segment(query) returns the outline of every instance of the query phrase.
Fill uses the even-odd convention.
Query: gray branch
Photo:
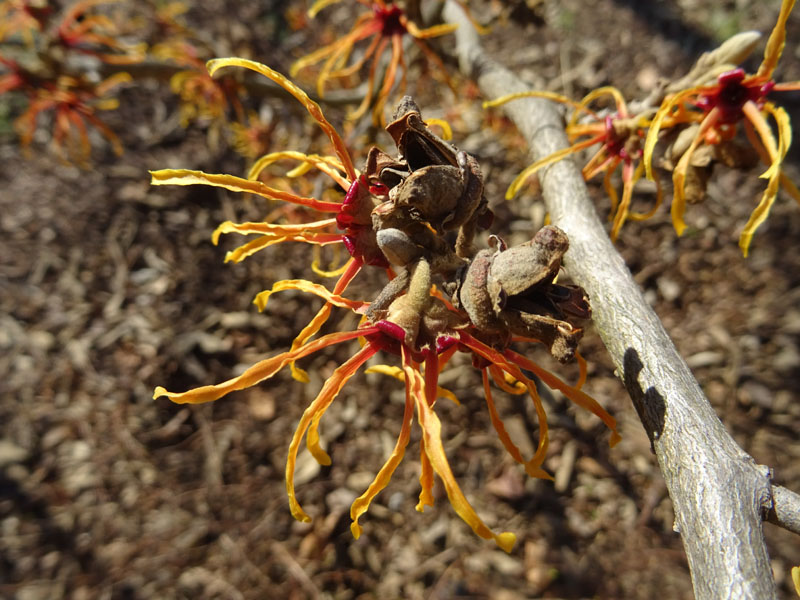
[[[759,465],[730,437],[640,290],[600,222],[579,169],[572,160],[563,160],[539,172],[545,202],[553,223],[569,235],[570,245],[564,264],[572,279],[584,288],[590,297],[595,325],[624,382],[652,444],[676,512],[675,530],[681,534],[691,572],[695,594],[698,599],[721,598],[777,598],[762,529],[763,518],[771,513],[777,521],[790,522],[789,512],[773,508],[781,496],[772,490],[769,469]],[[475,30],[458,5],[449,0],[443,14],[446,21],[459,24],[456,34],[456,52],[462,73],[476,81],[485,99],[530,89],[513,74],[484,54]],[[568,146],[563,121],[552,102],[535,98],[513,101],[503,107],[527,141],[534,161]]]

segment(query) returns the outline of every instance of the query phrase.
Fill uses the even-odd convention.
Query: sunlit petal
[[[181,393],[170,392],[160,386],[155,389],[153,399],[164,396],[176,403],[187,403],[196,404],[214,401],[233,391],[244,389],[272,377],[282,368],[291,362],[312,354],[328,346],[374,333],[379,330],[375,327],[371,327],[360,330],[334,333],[322,337],[298,348],[280,354],[261,361],[250,367],[242,374],[219,384],[203,386]]]
[[[219,69],[229,66],[237,66],[249,69],[262,74],[282,87],[302,103],[327,135],[334,146],[334,151],[341,161],[348,178],[353,181],[357,178],[357,174],[343,140],[335,129],[324,116],[318,104],[309,98],[305,92],[283,75],[260,63],[240,58],[222,58],[210,60],[207,64],[208,71],[213,76]]]
[[[275,283],[271,289],[260,292],[255,298],[253,302],[258,307],[259,311],[264,311],[267,305],[269,298],[275,293],[287,290],[296,290],[316,295],[322,298],[327,302],[335,306],[349,309],[359,314],[363,313],[369,305],[369,302],[362,301],[350,300],[332,292],[323,286],[306,280],[283,280]]]
[[[200,171],[184,169],[163,169],[165,170],[150,171],[152,185],[209,185],[238,192],[253,193],[257,194],[268,199],[285,201],[295,204],[309,207],[322,212],[340,212],[341,204],[333,202],[325,202],[312,198],[303,197],[270,187],[259,181],[254,181],[226,174],[211,174]]]
[[[367,511],[371,502],[377,494],[385,488],[397,467],[403,459],[409,441],[414,405],[408,386],[406,386],[406,392],[405,407],[400,432],[394,448],[389,457],[365,492],[352,503],[350,512],[351,518],[351,532],[357,540],[360,536],[362,529],[358,523],[359,517]],[[370,372],[373,366],[365,372]],[[406,379],[401,375],[400,379]]]
[[[320,464],[329,465],[331,461],[327,454],[319,445],[318,424],[320,419],[346,383],[355,373],[361,365],[378,351],[377,347],[369,343],[336,369],[326,381],[316,398],[305,410],[296,429],[289,447],[286,468],[286,486],[291,512],[295,519],[304,522],[308,522],[312,519],[304,512],[297,501],[294,486],[294,475],[299,445],[306,431],[309,430],[307,441],[308,449]]]
[[[493,533],[478,516],[463,494],[454,477],[444,452],[441,440],[441,424],[436,414],[426,399],[424,393],[424,384],[421,374],[411,366],[405,347],[403,345],[403,368],[406,373],[407,384],[410,388],[410,393],[417,407],[417,417],[421,428],[425,454],[428,458],[433,469],[442,481],[451,504],[457,513],[473,530],[477,535],[485,539],[493,539],[506,553],[511,551],[516,540],[516,536],[509,532],[498,534]]]
[[[365,370],[365,373],[373,373],[387,375],[405,383],[406,379],[404,371],[399,367],[381,364],[383,365],[374,365]],[[445,398],[453,402],[457,405],[460,405],[460,402],[453,392],[439,386],[436,386],[436,398]]]
[[[772,31],[765,47],[764,57],[757,73],[757,77],[770,78],[782,54],[785,45],[786,33],[786,24],[789,16],[795,3],[795,0],[783,0],[777,22]]]
[[[326,302],[308,324],[301,331],[293,342],[291,349],[294,350],[305,344],[311,337],[317,333],[329,317],[332,309],[332,304]],[[340,295],[355,276],[361,269],[362,263],[352,257],[347,264],[347,268],[342,275],[337,283],[334,287],[333,294]],[[308,374],[303,370],[298,367],[293,361],[290,365],[292,377],[296,380],[305,383],[309,381]]]
[[[622,438],[618,433],[616,420],[590,396],[576,387],[570,386],[554,375],[528,359],[511,350],[506,350],[505,355],[516,364],[534,373],[549,387],[561,392],[574,403],[599,417],[611,431],[609,445],[614,447]]]

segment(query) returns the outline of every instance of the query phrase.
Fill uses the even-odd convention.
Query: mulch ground
[[[557,483],[530,479],[504,451],[490,425],[478,375],[466,360],[454,360],[441,381],[462,403],[438,402],[446,451],[462,489],[491,528],[516,532],[519,542],[510,556],[477,536],[456,516],[439,486],[435,506],[417,514],[419,431],[415,431],[406,459],[362,521],[365,533],[356,542],[349,531],[349,503],[364,490],[394,442],[403,410],[402,386],[378,374],[360,374],[351,381],[327,413],[321,432],[333,466],[321,468],[305,451],[298,466],[298,495],[314,521],[300,524],[288,513],[283,466],[292,429],[326,377],[354,351],[352,345],[320,353],[302,364],[312,378],[305,386],[285,374],[211,405],[188,407],[150,398],[156,384],[176,390],[222,381],[263,357],[283,351],[322,303],[297,292],[282,293],[260,314],[250,300],[277,280],[310,276],[311,253],[297,245],[276,246],[237,265],[222,264],[235,239],[211,245],[210,234],[222,220],[260,220],[272,209],[259,200],[211,188],[149,187],[148,169],[178,167],[243,174],[247,161],[209,139],[202,125],[181,129],[167,83],[151,82],[124,90],[120,110],[106,117],[127,150],[117,159],[99,143],[90,170],[60,163],[39,139],[26,159],[6,127],[0,145],[0,596],[30,600],[57,598],[550,598],[691,598],[688,569],[664,483],[638,418],[596,334],[589,328],[581,347],[591,369],[586,389],[619,420],[624,440],[612,450],[604,426],[557,394],[544,394],[553,435],[546,465]],[[650,221],[625,225],[617,246],[727,428],[756,461],[774,468],[776,483],[800,491],[800,255],[797,251],[800,207],[783,195],[753,241],[750,258],[743,259],[735,241],[765,184],[756,175],[717,170],[706,203],[687,208],[688,233],[677,239],[665,207]],[[657,74],[680,75],[699,52],[740,27],[769,31],[778,3],[659,3],[646,10],[623,0],[518,2],[484,40],[490,52],[539,87],[579,97],[595,86],[613,83],[631,97],[642,96]],[[489,119],[468,91],[458,100],[412,76],[412,91],[426,116],[446,117],[453,123],[455,143],[480,158],[496,219],[492,230],[516,244],[530,237],[546,217],[533,187],[510,203],[502,200],[505,188],[528,160],[517,136],[503,120]],[[217,1],[188,15],[225,53],[248,48],[252,56],[282,71],[327,31],[324,20],[292,33],[280,20],[290,2],[270,2],[259,8]],[[266,98],[262,105],[279,120],[270,149],[325,150],[318,132],[284,101]],[[789,569],[800,562],[798,538],[767,524],[765,530],[779,593],[791,598]],[[498,394],[496,401],[509,431],[527,455],[536,444],[535,414],[528,403]],[[800,80],[800,17],[793,16],[780,78]],[[473,3],[478,16],[497,13],[501,3]],[[799,97],[786,94],[784,105],[799,120]],[[596,186],[597,210],[605,218],[609,202]],[[352,327],[356,321],[343,313],[329,327]],[[342,109],[322,105],[334,123],[341,123]],[[786,169],[797,176],[799,151],[793,152]],[[530,358],[557,369],[538,349]],[[644,185],[638,202],[652,200],[652,191]],[[343,20],[341,8],[331,9],[331,22]],[[378,143],[389,150],[391,140],[381,133]],[[558,371],[574,379],[574,367]]]

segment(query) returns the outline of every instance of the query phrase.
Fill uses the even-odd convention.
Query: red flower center
[[[401,8],[392,4],[387,7],[383,7],[379,5],[374,5],[373,9],[376,18],[381,24],[382,35],[389,37],[395,35],[403,35],[408,31],[402,21],[403,12]]]
[[[718,75],[718,88],[712,93],[702,96],[697,103],[698,108],[708,111],[716,107],[720,112],[720,123],[735,123],[743,118],[742,108],[749,101],[755,102],[760,107],[766,100],[766,96],[774,86],[773,80],[765,81],[754,78],[747,82],[745,73],[741,67]]]

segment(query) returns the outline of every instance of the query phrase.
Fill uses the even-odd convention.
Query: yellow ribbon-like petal
[[[765,48],[764,57],[757,73],[758,77],[770,78],[782,54],[783,49],[785,45],[786,31],[786,23],[795,3],[795,0],[783,0],[777,22],[770,35]]]
[[[713,91],[713,88],[691,88],[666,97],[652,120],[649,126],[643,149],[642,160],[645,166],[646,176],[648,180],[654,180],[652,162],[654,150],[658,140],[658,135],[665,120],[670,116],[672,109],[679,106],[685,100],[691,96],[701,94],[704,92]]]
[[[352,522],[351,531],[356,540],[360,537],[362,529],[358,523],[359,517],[367,511],[371,502],[388,484],[395,470],[402,460],[410,437],[410,432],[413,415],[414,404],[408,386],[406,386],[406,396],[404,413],[400,432],[394,448],[389,457],[365,492],[352,503],[350,513]],[[365,372],[370,372],[372,367]]]
[[[330,291],[322,285],[305,280],[298,279],[296,280],[284,280],[276,282],[271,289],[260,292],[255,298],[253,302],[257,306],[259,311],[265,310],[270,297],[275,293],[287,290],[297,290],[319,296],[325,300],[330,304],[338,307],[347,308],[359,314],[363,314],[369,306],[370,302],[351,300],[343,297]]]
[[[269,236],[289,238],[298,234],[315,233],[319,233],[328,228],[335,227],[336,223],[335,219],[333,218],[314,222],[297,224],[277,224],[261,222],[234,223],[230,221],[226,221],[219,225],[212,234],[212,244],[217,245],[222,234],[233,233],[238,233],[243,235],[256,234],[260,234]]]
[[[319,446],[318,423],[324,413],[347,382],[355,373],[362,364],[378,351],[378,347],[368,344],[346,362],[339,366],[326,381],[316,398],[305,410],[296,429],[289,447],[285,473],[287,494],[289,498],[291,512],[295,519],[308,523],[311,519],[302,509],[296,498],[294,486],[294,475],[299,445],[307,429],[308,430],[307,447],[318,462],[324,465],[330,465],[330,458],[324,450]]]
[[[407,349],[402,345],[403,369],[406,374],[406,380],[417,409],[417,418],[421,428],[425,454],[430,461],[430,465],[442,481],[451,504],[457,513],[473,530],[477,535],[485,539],[493,539],[497,545],[507,552],[511,552],[517,536],[509,532],[495,534],[484,524],[467,500],[457,483],[447,460],[441,440],[441,424],[436,414],[425,397],[423,378],[418,369],[413,368]]]
[[[292,350],[296,349],[305,344],[312,336],[316,334],[327,320],[332,310],[332,304],[326,302],[320,309],[313,319],[300,332],[293,342],[292,346]],[[359,271],[361,267],[361,262],[351,257],[351,258],[346,264],[347,268],[342,275],[334,287],[333,294],[340,295],[345,289]],[[295,380],[305,383],[309,381],[307,373],[298,367],[293,361],[290,365],[292,376]]]
[[[246,68],[259,73],[273,81],[282,87],[303,104],[309,113],[317,122],[326,134],[332,143],[336,154],[339,158],[350,181],[355,181],[357,174],[343,140],[336,130],[327,120],[318,104],[309,98],[305,92],[283,75],[261,63],[241,58],[221,58],[208,61],[206,66],[212,77],[219,69],[230,66],[236,66]]]
[[[287,192],[273,188],[259,181],[253,181],[226,174],[211,174],[200,171],[184,169],[163,169],[165,170],[150,171],[152,185],[209,185],[226,189],[237,192],[254,193],[268,199],[284,201],[316,209],[322,212],[339,212],[342,204],[331,202],[326,202],[311,198],[303,197]]]
[[[340,160],[336,157],[302,153],[294,151],[278,151],[260,157],[249,170],[247,178],[251,180],[256,180],[264,169],[270,165],[280,160],[294,160],[301,164],[290,171],[286,175],[291,178],[303,175],[311,168],[316,168],[330,176],[346,191],[350,184],[340,173],[344,168]]]
[[[366,369],[365,373],[378,373],[392,377],[405,383],[406,379],[404,371],[399,367],[381,364],[383,365],[374,365]],[[445,398],[451,401],[457,405],[460,405],[460,402],[454,393],[437,385],[436,390],[436,398]]]
[[[778,125],[779,141],[776,147],[774,138],[768,124],[755,104],[748,101],[743,108],[746,117],[758,133],[770,161],[768,169],[761,177],[768,177],[768,183],[760,201],[745,225],[739,239],[739,245],[745,257],[748,255],[750,243],[756,230],[766,219],[777,195],[782,173],[781,166],[791,140],[791,129],[788,115],[782,107],[776,107],[770,103],[765,104],[764,110],[771,114]]]
[[[328,346],[371,334],[379,330],[375,327],[359,330],[329,334],[300,347],[261,361],[250,367],[242,374],[219,384],[203,386],[181,393],[170,392],[159,385],[154,391],[153,400],[164,395],[176,403],[185,403],[196,404],[214,401],[233,391],[241,390],[250,387],[275,375],[278,371],[289,363],[314,353]]]

